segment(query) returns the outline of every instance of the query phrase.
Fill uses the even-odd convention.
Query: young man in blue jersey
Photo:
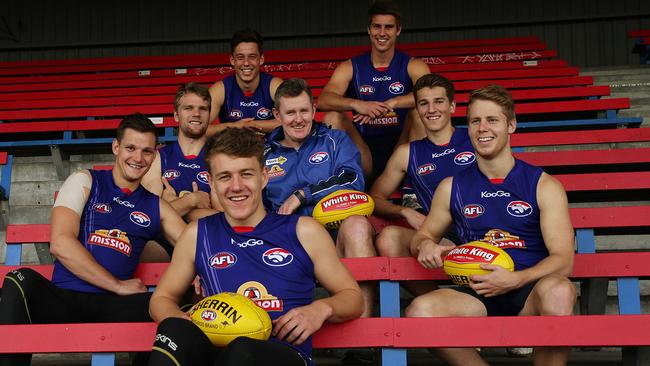
[[[304,79],[288,79],[281,84],[276,93],[274,113],[282,125],[269,136],[265,152],[265,165],[269,172],[269,182],[265,190],[265,201],[270,210],[282,214],[298,214],[311,217],[315,204],[329,194],[342,189],[363,190],[364,180],[360,163],[360,155],[356,147],[345,132],[329,128],[323,124],[314,122],[315,110],[311,91]],[[336,233],[336,246],[340,257],[368,257],[377,256],[373,244],[374,230],[366,217],[355,215],[344,219]],[[364,309],[363,316],[371,316],[374,284],[363,283],[361,287],[364,295]]]
[[[151,321],[147,311],[151,294],[139,278],[132,278],[146,242],[162,235],[173,244],[186,226],[170,205],[145,189],[139,184],[156,156],[156,127],[141,113],[124,117],[117,131],[117,137],[112,144],[112,151],[116,158],[112,171],[83,170],[72,174],[64,183],[59,192],[52,211],[50,249],[55,259],[52,282],[31,269],[24,268],[11,272],[5,277],[0,305],[0,324],[38,324],[92,322],[138,322]],[[31,354],[16,355],[0,355],[0,365],[30,365]]]
[[[212,85],[209,90],[212,97],[210,119],[210,123],[219,118],[219,124],[211,125],[208,134],[211,135],[229,127],[249,128],[257,132],[268,134],[279,125],[272,114],[273,102],[273,96],[282,79],[260,71],[260,66],[264,64],[263,40],[260,33],[248,28],[237,32],[231,38],[231,52],[230,61],[235,73]]]
[[[262,200],[262,191],[269,179],[268,170],[264,168],[263,144],[253,132],[246,129],[229,128],[209,140],[206,155],[210,171],[211,185],[225,211],[190,223],[180,238],[170,265],[164,274],[151,300],[150,312],[153,319],[160,322],[149,365],[203,366],[313,365],[311,358],[311,336],[326,322],[343,322],[359,316],[362,308],[362,299],[356,281],[338,259],[331,238],[324,228],[312,218],[295,215],[282,215],[266,212]],[[205,296],[224,291],[236,292],[249,297],[268,312],[273,322],[272,338],[265,342],[241,336],[224,348],[217,350],[199,328],[195,326],[177,304],[195,274],[199,275]],[[332,295],[313,301],[312,293],[316,279]],[[237,258],[224,266],[214,264],[214,256]]]
[[[207,88],[202,85],[194,83],[188,83],[179,87],[176,93],[174,101],[174,118],[178,125],[178,140],[160,148],[149,170],[142,180],[142,185],[148,190],[168,201],[177,213],[189,221],[213,213],[207,169],[204,159],[204,148],[209,119],[211,98]],[[162,239],[157,241],[160,245],[153,244],[148,246],[143,259],[149,261],[169,261],[173,248],[166,240]]]
[[[469,287],[441,289],[416,297],[406,311],[407,317],[421,317],[517,315],[571,315],[575,299],[575,288],[567,277],[572,272],[574,253],[574,240],[565,190],[558,181],[538,168],[517,159],[511,153],[510,137],[516,128],[514,105],[510,93],[500,86],[490,85],[472,92],[468,108],[468,121],[469,135],[477,155],[477,164],[442,181],[434,194],[429,215],[411,242],[411,252],[425,268],[437,268],[442,266],[444,257],[452,248],[439,244],[447,228],[454,223],[462,243],[480,239],[503,249],[514,259],[515,271],[510,272],[498,266],[481,264],[490,274],[472,276]],[[442,359],[453,365],[487,365],[474,348],[462,349],[435,349]],[[535,365],[566,365],[570,348],[540,348],[534,350]]]
[[[383,172],[374,183],[370,192],[375,201],[375,215],[389,219],[403,219],[410,227],[393,225],[383,228],[377,238],[375,244],[380,255],[392,257],[410,256],[410,241],[415,233],[422,225],[429,210],[433,193],[441,180],[467,167],[475,162],[475,155],[466,129],[455,129],[451,122],[451,117],[455,110],[454,87],[451,81],[436,74],[427,74],[416,81],[414,88],[416,110],[424,127],[427,137],[423,139],[400,145],[396,149]],[[422,208],[421,211],[391,203],[387,198],[399,187],[406,176]],[[408,282],[407,287],[419,295],[425,290],[431,290],[431,286],[424,286],[422,291],[417,289],[421,286]],[[452,227],[443,244],[453,245],[455,231]]]
[[[414,107],[411,89],[416,80],[429,72],[429,68],[422,60],[413,58],[395,49],[396,41],[402,30],[401,13],[396,4],[386,1],[375,1],[368,11],[369,20],[368,27],[371,48],[370,52],[353,58],[342,63],[336,68],[330,80],[321,93],[318,103],[319,110],[335,112],[326,114],[325,122],[335,128],[345,130],[351,137],[361,152],[364,172],[369,179],[368,185],[382,172],[395,146],[413,139],[425,137],[414,113],[407,118],[408,111]],[[351,110],[354,116],[352,122],[345,114]]]

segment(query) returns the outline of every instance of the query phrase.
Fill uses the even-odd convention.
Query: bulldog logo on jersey
[[[389,92],[392,94],[396,95],[401,94],[404,92],[404,85],[398,81],[391,83],[389,87]]]
[[[197,173],[196,177],[198,181],[205,184],[209,184],[209,173],[206,171],[202,171],[198,173]]]
[[[267,288],[262,283],[255,281],[248,281],[241,285],[236,292],[239,294],[249,298],[258,306],[268,312],[271,311],[275,311],[279,312],[283,311],[283,300],[271,294],[269,294]]]
[[[421,176],[427,175],[435,171],[436,167],[436,165],[431,163],[427,163],[422,165],[417,168],[417,173],[420,177]]]
[[[167,170],[161,175],[168,181],[170,181],[180,177],[181,173],[177,170]]]
[[[256,114],[259,119],[268,119],[270,118],[272,114],[270,109],[263,107],[259,109],[258,110]]]
[[[278,267],[285,266],[289,264],[293,261],[293,254],[285,249],[281,248],[273,248],[264,252],[262,256],[263,262],[268,265],[274,267]]]
[[[129,238],[127,237],[127,233],[118,229],[112,229],[108,230],[100,229],[89,235],[87,241],[88,244],[101,246],[115,250],[127,256],[130,256],[132,249]]]
[[[529,215],[533,212],[533,206],[528,203],[524,201],[511,201],[507,207],[507,212],[511,215],[517,217],[525,217]]]
[[[463,215],[468,218],[475,218],[480,216],[485,212],[485,208],[482,205],[478,204],[468,204],[463,207]]]
[[[320,164],[328,160],[329,160],[329,155],[327,152],[321,151],[316,153],[315,153],[310,156],[309,161],[312,164]]]
[[[146,227],[150,226],[151,222],[149,216],[146,214],[142,212],[138,211],[134,211],[130,213],[129,217],[131,221],[137,225],[142,227]]]
[[[235,109],[234,109],[229,112],[229,117],[235,119],[242,119],[243,117],[243,112],[239,110]]]
[[[475,154],[472,152],[461,152],[454,157],[454,160],[455,164],[460,165],[467,165],[473,163],[476,159]]]
[[[513,235],[506,231],[498,229],[490,229],[485,235],[483,241],[488,242],[493,245],[503,249],[508,248],[525,248],[525,241],[518,236]]]
[[[220,252],[211,257],[209,261],[210,266],[216,269],[223,269],[231,267],[235,265],[237,261],[237,257],[235,254],[228,252]]]
[[[359,93],[362,95],[371,95],[375,93],[375,88],[371,85],[363,85],[359,87]]]
[[[98,212],[99,213],[107,214],[111,212],[112,210],[111,206],[107,204],[103,203],[95,203],[92,207],[94,211]]]

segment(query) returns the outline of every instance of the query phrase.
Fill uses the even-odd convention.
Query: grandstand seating
[[[533,346],[629,346],[650,345],[650,338],[646,330],[650,322],[649,315],[626,315],[555,317],[510,317],[465,319],[461,318],[399,319],[399,301],[398,280],[446,280],[441,270],[427,270],[418,265],[413,258],[379,258],[343,259],[357,280],[381,280],[380,299],[382,318],[361,319],[344,324],[328,324],[314,336],[315,348],[349,347],[384,347],[383,365],[406,365],[406,354],[403,348],[478,346],[482,347]],[[146,351],[150,349],[155,327],[152,323],[133,323],[129,324],[75,324],[0,326],[0,332],[10,336],[0,347],[0,352],[93,352],[93,365],[113,365],[114,355],[108,353],[119,351]],[[577,280],[600,277],[617,278],[619,289],[619,307],[621,314],[640,314],[638,277],[650,277],[650,269],[646,264],[650,257],[650,252],[636,253],[615,253],[577,254],[572,279]],[[571,215],[575,228],[641,227],[650,225],[650,211],[647,206],[633,207],[572,209]],[[49,225],[10,225],[7,232],[8,242],[47,242],[49,238]],[[140,264],[137,274],[148,286],[157,283],[166,264]],[[47,277],[51,276],[52,265],[30,266]],[[610,331],[610,324],[625,328],[629,336],[623,337]],[[468,336],[457,334],[460,323],[464,331],[478,327],[484,330]],[[19,266],[1,266],[0,271],[1,276]],[[525,334],[515,331],[523,326],[532,331]],[[448,324],[455,324],[454,330],[446,330]]]
[[[232,71],[226,54],[150,57],[118,57],[114,58],[0,63],[0,128],[0,147],[7,149],[55,145],[84,145],[110,142],[120,116],[137,111],[152,116],[159,127],[165,128],[161,141],[173,141],[172,100],[178,84],[188,81],[212,83]],[[381,318],[360,319],[345,324],[327,325],[313,337],[315,348],[383,347],[383,365],[407,365],[404,348],[427,347],[592,346],[650,346],[650,315],[611,315],[597,316],[399,319],[399,280],[446,280],[441,270],[426,270],[409,258],[381,258],[344,259],[357,280],[380,280]],[[610,94],[610,87],[593,86],[593,77],[579,76],[577,68],[569,67],[534,36],[502,39],[416,43],[399,45],[403,49],[427,62],[432,70],[455,80],[457,107],[456,118],[464,115],[469,91],[489,83],[497,83],[511,89],[516,102],[520,129],[600,128],[625,125],[633,128],[641,123],[640,118],[619,118],[616,111],[630,107],[628,98],[597,99]],[[519,133],[512,136],[512,144],[518,158],[544,167],[560,180],[569,194],[605,192],[608,201],[616,200],[612,192],[650,190],[650,148],[609,148],[598,150],[580,150],[524,152],[523,147],[641,142],[650,141],[650,128],[619,129]],[[571,208],[571,216],[576,232],[577,254],[572,279],[584,283],[595,278],[617,278],[620,314],[640,314],[639,278],[650,278],[650,252],[595,253],[595,234],[602,232],[617,234],[631,228],[637,233],[650,227],[650,206]],[[0,326],[4,341],[0,343],[0,352],[93,352],[93,365],[112,365],[116,351],[150,351],[155,325],[150,323],[126,324],[84,324]],[[265,52],[266,59],[275,62],[262,68],[284,78],[296,76],[307,78],[317,97],[339,61],[364,51],[368,47],[339,47],[335,48]],[[23,243],[49,243],[49,225],[8,225],[7,230],[7,253],[5,265],[0,267],[0,275],[19,267]],[[148,285],[156,285],[166,264],[141,264],[136,274]],[[0,164],[5,160],[0,186],[9,188],[12,156],[0,152]],[[48,277],[52,271],[52,265],[30,266]],[[523,326],[530,332],[518,332]],[[610,329],[626,329],[611,333]]]
[[[117,57],[86,59],[19,62],[0,62],[0,75],[45,75],[75,73],[91,73],[123,70],[146,71],[157,69],[179,69],[179,73],[183,72],[181,68],[206,66],[210,68],[223,65],[229,66],[229,54],[203,54],[199,55]],[[399,44],[397,48],[410,52],[414,50],[442,50],[442,52],[424,52],[426,57],[431,57],[430,63],[463,63],[539,59],[557,56],[554,51],[546,51],[544,46],[537,37],[519,37],[512,38],[468,40]],[[301,64],[306,62],[342,60],[368,50],[368,46],[351,46],[345,47],[286,50],[265,50],[265,58],[273,63],[295,63],[298,59]]]
[[[635,39],[635,43],[632,52],[640,54],[640,64],[650,64],[650,29],[646,29],[644,30],[634,30],[628,32],[628,38]]]

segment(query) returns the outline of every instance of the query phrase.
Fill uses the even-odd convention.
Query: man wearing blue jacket
[[[314,206],[324,197],[333,192],[343,189],[363,191],[364,180],[360,162],[360,153],[348,135],[343,131],[331,129],[320,123],[314,123],[315,108],[310,88],[303,79],[287,79],[276,90],[274,112],[275,117],[282,125],[271,133],[265,148],[265,165],[269,173],[269,181],[265,191],[265,202],[268,209],[281,214],[297,214],[311,216]],[[368,257],[377,255],[373,245],[374,230],[366,218],[362,216],[350,216],[342,222],[336,237],[337,253],[342,257]],[[362,286],[365,303],[364,316],[370,315],[372,300],[371,291]]]

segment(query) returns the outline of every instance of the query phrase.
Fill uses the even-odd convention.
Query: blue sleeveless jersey
[[[260,82],[253,95],[249,97],[245,96],[236,81],[235,75],[231,75],[222,80],[225,88],[224,102],[219,113],[219,119],[221,123],[228,122],[234,122],[246,118],[252,118],[258,120],[265,120],[274,119],[272,111],[274,104],[270,91],[270,84],[273,76],[267,73],[260,72]]]
[[[315,282],[313,263],[297,237],[296,226],[299,216],[295,215],[278,215],[270,212],[251,232],[235,232],[226,220],[222,212],[199,220],[195,261],[195,269],[201,280],[207,296],[226,291],[239,293],[250,298],[267,311],[272,320],[278,318],[293,308],[310,304],[313,300],[312,294]],[[311,354],[311,339],[298,346],[289,345],[309,358]]]
[[[409,158],[407,170],[407,178],[418,199],[426,215],[429,211],[433,194],[441,181],[445,178],[451,176],[475,163],[475,154],[466,130],[456,128],[448,145],[444,146],[437,146],[427,138],[409,143]]]
[[[147,241],[154,239],[160,233],[160,217],[159,198],[145,189],[141,186],[130,194],[123,193],[114,183],[111,171],[98,171],[90,170],[92,177],[92,184],[89,196],[80,219],[80,228],[78,240],[99,263],[118,279],[125,280],[132,278],[139,261],[140,255]],[[108,292],[79,278],[71,272],[60,261],[55,261],[52,280],[55,285],[61,288],[83,292],[104,293]]]
[[[511,256],[515,264],[515,270],[522,270],[533,266],[549,255],[543,239],[540,224],[540,214],[536,194],[538,182],[543,171],[539,168],[528,164],[517,159],[515,165],[502,184],[494,184],[480,172],[477,164],[453,176],[450,209],[460,238],[463,243],[476,240],[486,241],[503,249]]]
[[[174,142],[159,149],[162,176],[166,178],[179,196],[183,191],[192,192],[192,181],[197,182],[199,190],[210,193],[208,177],[209,175],[206,163],[204,159],[204,149],[202,149],[199,155],[192,159],[187,159],[183,153],[178,143]]]
[[[351,98],[367,101],[383,101],[398,96],[410,93],[413,87],[411,79],[408,73],[408,64],[411,57],[404,53],[396,50],[388,68],[384,71],[379,71],[373,66],[370,53],[366,53],[352,58],[353,74],[345,95]],[[395,109],[394,113],[374,119],[368,123],[361,125],[355,124],[362,137],[394,135],[396,139],[399,137],[409,109]]]

